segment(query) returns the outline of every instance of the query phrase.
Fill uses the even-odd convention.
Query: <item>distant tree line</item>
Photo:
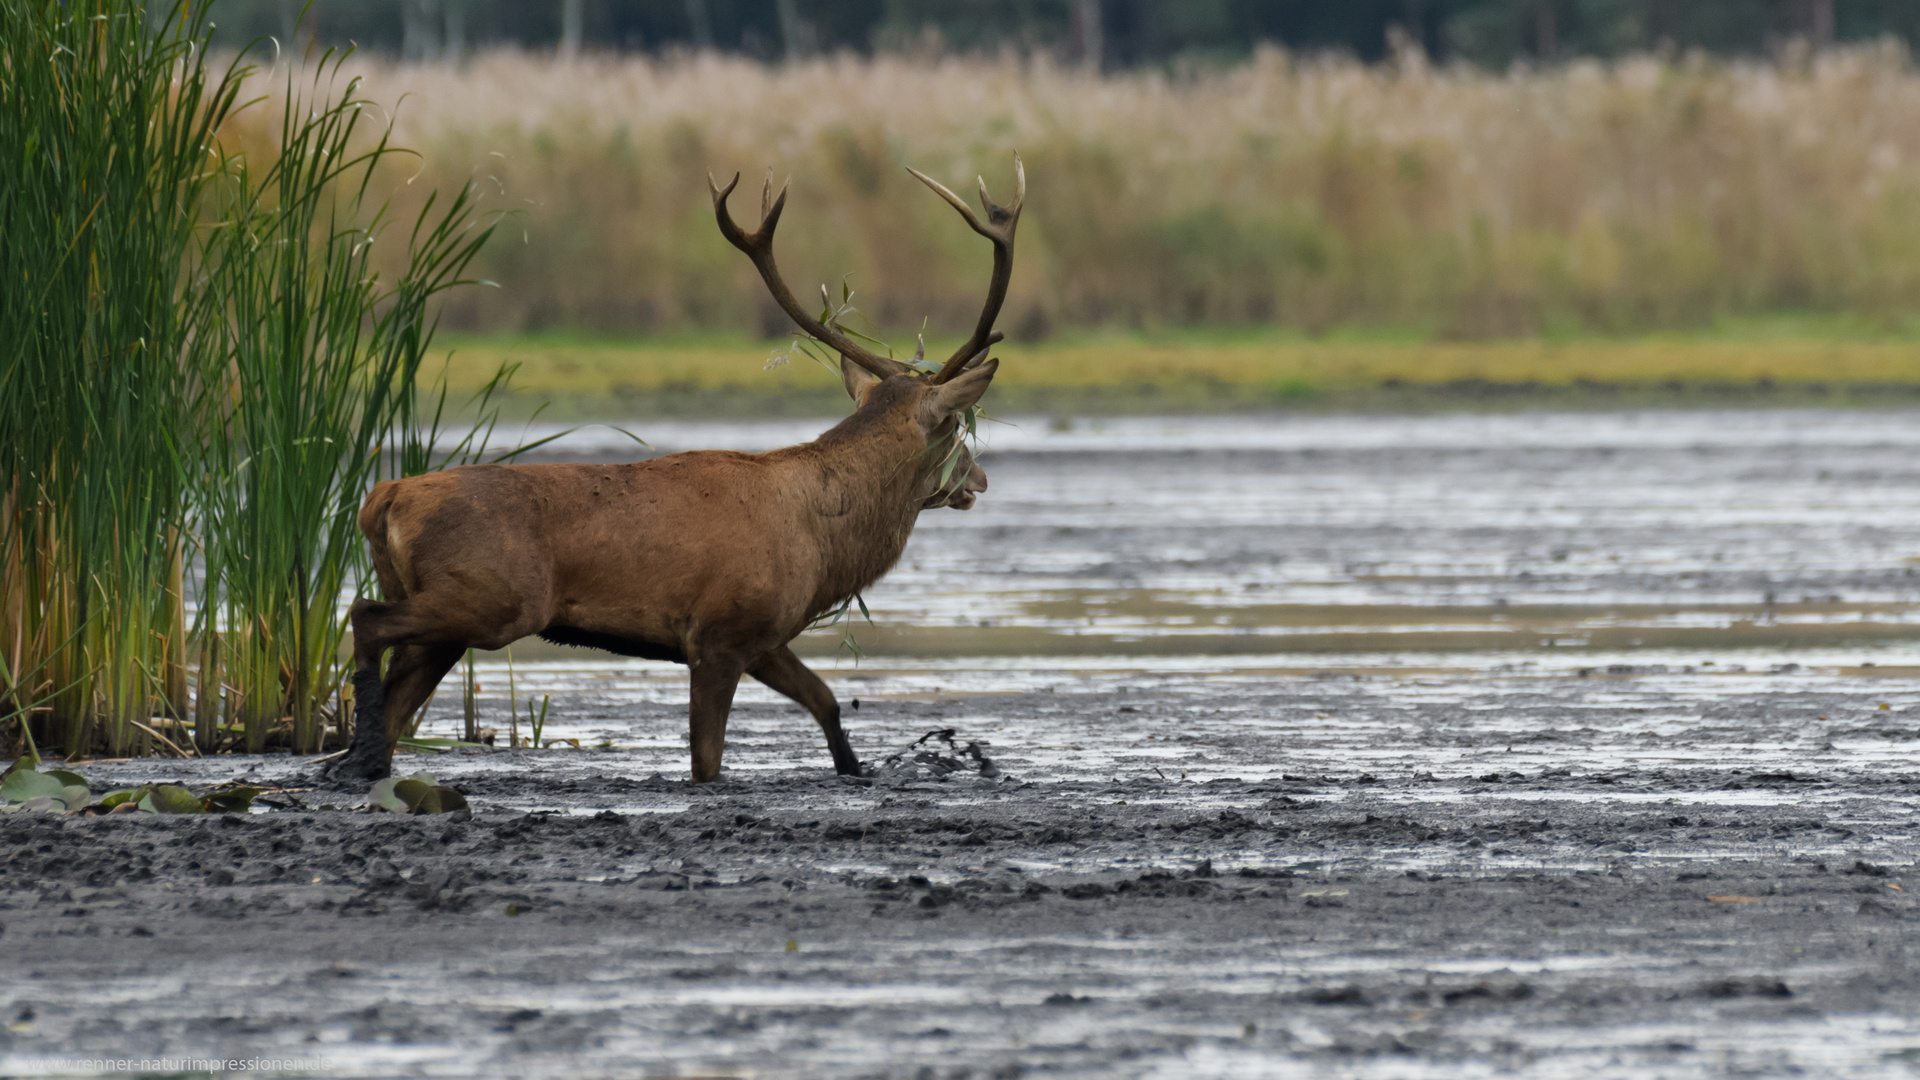
[[[474,50],[504,46],[561,51],[646,52],[710,48],[772,61],[837,51],[1044,49],[1069,62],[1116,68],[1181,60],[1232,61],[1264,41],[1301,51],[1342,51],[1370,61],[1386,55],[1395,40],[1419,43],[1431,57],[1501,67],[1522,59],[1545,60],[1671,49],[1754,55],[1800,40],[1815,45],[1893,37],[1911,45],[1920,39],[1920,0],[915,0],[311,0],[219,0],[214,12],[226,41],[238,43],[259,38],[358,46],[418,61],[456,60]]]

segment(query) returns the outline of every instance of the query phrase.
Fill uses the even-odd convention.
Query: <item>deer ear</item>
[[[935,415],[941,417],[953,414],[978,403],[990,385],[998,366],[998,359],[988,359],[976,366],[969,367],[961,374],[938,388],[929,404]]]
[[[844,387],[856,405],[862,404],[867,391],[880,381],[878,377],[850,361],[843,356],[841,360],[841,371]]]

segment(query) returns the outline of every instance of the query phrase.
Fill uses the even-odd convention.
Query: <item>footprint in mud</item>
[[[984,741],[956,741],[956,729],[948,728],[930,731],[901,750],[891,754],[871,769],[869,775],[878,784],[895,785],[921,781],[942,782],[952,778],[972,778],[993,782],[1004,779],[1002,772],[984,751],[990,745]]]

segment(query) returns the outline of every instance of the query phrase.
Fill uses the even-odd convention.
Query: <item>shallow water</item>
[[[1396,418],[1296,416],[1069,421],[1023,418],[988,426],[983,459],[992,487],[972,511],[926,513],[900,566],[866,596],[878,629],[868,633],[873,649],[934,655],[1194,651],[1455,648],[1808,644],[1886,638],[1920,640],[1913,607],[1920,584],[1920,412],[1647,412]],[[643,425],[658,452],[705,446],[757,450],[811,437],[823,421]],[[620,459],[635,449],[624,437],[596,427],[575,432],[542,452],[557,459]]]
[[[996,760],[1025,779],[1093,782],[1171,770],[1196,782],[1222,777],[1444,774],[1497,751],[1512,770],[1604,775],[1619,771],[1726,767],[1730,762],[1761,770],[1842,770],[1860,778],[1907,775],[1920,755],[1920,669],[1909,649],[1881,646],[1869,650],[1692,654],[1670,652],[1596,654],[1581,668],[1557,667],[1530,654],[1341,654],[1217,657],[962,658],[940,661],[870,659],[823,671],[843,702],[848,727],[862,756],[904,744],[933,721],[994,742]],[[516,663],[513,675],[521,711],[535,698],[550,702],[543,740],[577,740],[587,749],[619,750],[632,765],[674,776],[685,768],[686,675],[679,667],[629,662]],[[747,772],[784,769],[814,756],[819,735],[791,703],[754,682],[742,685],[729,729],[728,768]],[[457,700],[436,700],[420,733],[455,738],[462,726]],[[482,694],[481,723],[507,742],[506,704]],[[482,690],[504,690],[509,676],[504,662],[478,665]],[[1863,654],[1902,663],[1860,669]],[[530,741],[530,725],[523,716],[516,734]],[[909,702],[933,707],[904,711],[891,706]]]

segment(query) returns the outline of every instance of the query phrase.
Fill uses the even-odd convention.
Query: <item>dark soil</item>
[[[1920,1000],[1911,833],[1864,823],[1910,815],[1915,779],[1820,777],[1818,802],[1713,807],[1610,797],[1600,777],[1496,772],[1459,778],[996,782],[968,773],[866,785],[831,777],[819,761],[708,786],[627,775],[612,756],[563,773],[475,771],[462,782],[479,812],[443,817],[291,809],[229,817],[0,817],[0,941],[10,959],[0,1072],[44,1055],[326,1058],[329,1075],[409,1075],[419,1070],[515,1075],[1119,1076],[1369,1072],[1389,1058],[1397,1076],[1525,1066],[1536,1074],[1698,1074],[1874,1071],[1913,1054]],[[618,800],[627,814],[489,810],[534,788],[561,805],[578,789]],[[1741,774],[1739,780],[1788,795],[1801,779]],[[301,804],[356,801],[353,792],[303,791]],[[257,761],[269,779],[288,765]]]

